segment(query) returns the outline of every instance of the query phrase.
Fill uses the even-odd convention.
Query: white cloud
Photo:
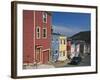
[[[62,26],[57,26],[53,25],[53,32],[60,33],[68,36],[72,36],[72,35],[77,33],[81,31],[86,31],[83,29],[81,29],[77,27],[73,27],[72,29],[72,27]]]

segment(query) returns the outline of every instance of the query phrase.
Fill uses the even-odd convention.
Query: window
[[[45,28],[43,28],[43,38],[47,38],[47,29]]]
[[[55,40],[58,41],[58,39]]]
[[[62,56],[62,51],[60,51],[60,56]]]
[[[36,38],[39,39],[40,39],[40,27],[36,27]]]
[[[60,51],[60,56],[62,56],[62,51]]]
[[[43,22],[46,23],[47,21],[47,13],[45,12],[43,12]]]
[[[60,44],[62,44],[62,38],[60,41]]]
[[[40,62],[41,57],[40,59],[41,48],[37,48],[36,51],[36,61],[37,63]]]
[[[60,42],[60,44],[66,44],[66,40],[65,39],[61,39]]]
[[[66,41],[65,43],[66,40],[63,40],[64,44],[66,44]]]
[[[57,51],[56,49],[55,53],[59,52]]]
[[[65,56],[65,51],[63,51],[63,56]]]

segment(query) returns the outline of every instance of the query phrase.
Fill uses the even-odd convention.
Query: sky
[[[91,22],[90,24],[91,17],[90,13],[78,13],[64,12],[53,12],[52,14],[52,18],[53,32],[60,33],[70,37],[71,36],[79,32],[84,31],[90,31]]]

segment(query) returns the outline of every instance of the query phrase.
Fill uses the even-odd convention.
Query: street
[[[86,54],[86,56],[85,54],[83,58],[82,56],[82,60],[79,64],[75,65],[69,64],[68,65],[69,61],[59,62],[53,63],[51,64],[57,68],[64,67],[72,67],[85,66],[90,66],[91,64],[91,60],[90,55]]]
[[[48,64],[40,64],[32,66],[31,69],[42,69],[55,68],[68,67],[72,67],[85,66],[90,66],[91,64],[91,58],[89,54],[87,54],[82,57],[82,61],[78,64],[77,65],[71,64],[67,64],[70,63],[70,60],[62,61],[52,62]]]
[[[91,65],[91,61],[90,58],[91,60],[90,55],[85,55],[82,59],[82,61],[77,65],[73,65],[67,64],[63,67],[70,67],[83,66],[90,66]]]

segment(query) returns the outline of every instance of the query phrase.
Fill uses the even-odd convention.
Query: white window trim
[[[43,39],[46,39],[47,37],[47,28],[43,28],[42,31],[42,35]],[[43,36],[43,29],[46,29],[46,37]]]
[[[66,39],[63,39],[63,43],[65,46],[66,44]],[[65,44],[64,43],[65,41]]]
[[[62,39],[60,39],[60,44],[62,44]]]
[[[66,53],[64,49],[63,54],[63,56],[65,56],[65,52]]]
[[[36,29],[36,39],[40,39],[41,37],[41,30],[39,26],[37,26]],[[37,30],[39,27],[39,36],[38,38],[38,34]]]
[[[42,17],[43,23],[48,23],[47,22],[47,13],[45,12],[42,13]],[[44,20],[44,16],[43,18],[44,14],[46,14],[46,22]]]

